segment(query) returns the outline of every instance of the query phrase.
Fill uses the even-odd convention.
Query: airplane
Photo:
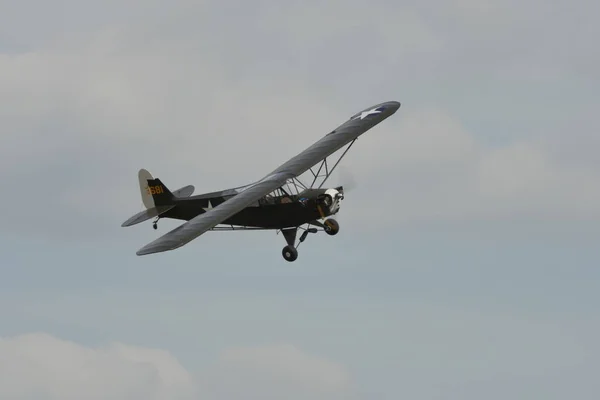
[[[136,251],[138,256],[168,251],[181,247],[208,231],[229,230],[275,230],[282,232],[287,244],[281,252],[285,260],[292,262],[298,258],[298,247],[306,238],[308,234],[323,231],[330,235],[336,235],[340,228],[336,217],[344,196],[343,186],[323,188],[324,184],[353,144],[360,136],[392,115],[400,108],[400,102],[388,101],[367,108],[353,115],[346,121],[306,149],[254,183],[234,188],[192,196],[195,189],[192,184],[171,192],[164,183],[144,169],[139,170],[138,179],[143,205],[147,208],[126,220],[121,226],[127,227],[155,218],[153,225],[155,230],[161,217],[186,221],[186,222]],[[328,158],[346,145],[346,147],[333,166],[329,167]],[[300,177],[309,170],[312,176],[312,181],[309,185],[301,181]],[[303,231],[297,243],[296,239],[299,230]]]

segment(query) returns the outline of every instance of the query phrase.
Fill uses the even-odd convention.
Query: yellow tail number
[[[158,185],[154,186],[148,186],[147,189],[147,193],[151,195],[164,194],[164,187],[161,185]]]

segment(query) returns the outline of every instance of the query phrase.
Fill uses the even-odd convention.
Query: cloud
[[[156,398],[227,400],[242,398],[351,398],[353,383],[343,365],[303,352],[318,345],[351,366],[368,398],[399,398],[398,393],[461,398],[508,397],[508,390],[573,397],[573,388],[593,394],[597,328],[578,323],[597,302],[592,267],[598,264],[592,241],[600,214],[598,92],[598,2],[584,0],[576,6],[545,1],[458,0],[431,2],[334,0],[330,2],[110,0],[93,4],[74,0],[38,1],[14,2],[0,12],[0,173],[5,203],[0,236],[6,236],[3,275],[6,330],[13,332],[31,328],[61,330],[69,337],[127,336],[130,343],[157,343],[203,371],[191,371],[166,352],[120,344],[91,348],[44,335],[25,335],[0,341],[0,391],[0,397],[45,395],[56,398]],[[266,233],[210,236],[165,258],[135,258],[134,251],[158,235],[148,225],[124,230],[119,224],[141,208],[136,172],[144,166],[173,189],[191,183],[201,192],[239,185],[257,179],[325,134],[357,110],[383,100],[401,100],[399,112],[359,140],[341,166],[355,177],[355,188],[347,194],[341,217],[342,234],[331,241],[312,239],[301,255],[307,268],[280,268],[282,237]],[[479,307],[477,315],[463,316],[447,310],[425,311],[409,302],[415,295],[445,303],[460,301]],[[229,348],[204,360],[195,350],[211,353],[234,343],[273,342],[290,336],[301,348],[285,345]],[[109,299],[85,306],[94,287]],[[525,224],[535,225],[543,235],[523,234]],[[495,317],[493,309],[509,302],[505,317]],[[546,313],[556,321],[537,323],[536,314]],[[127,293],[126,302],[115,300],[117,286]],[[49,302],[47,290],[60,288],[60,296]],[[510,234],[485,240],[505,226]],[[28,288],[33,291],[20,303],[14,300]],[[527,308],[537,307],[533,315],[517,316]],[[347,183],[342,172],[331,183]],[[132,293],[132,286],[146,288],[146,293]],[[289,298],[301,292],[295,309]],[[25,303],[26,313],[9,305]],[[183,295],[188,289],[202,301]],[[466,225],[477,235],[463,235]]]
[[[116,400],[145,398],[150,399],[192,399],[196,389],[192,376],[167,352],[160,350],[115,344],[102,348],[88,348],[72,342],[61,340],[46,334],[28,334],[0,340],[0,397],[15,399],[92,399],[111,398]]]
[[[362,226],[391,227],[399,223],[417,223],[528,221],[575,221],[600,218],[600,187],[594,183],[600,180],[600,175],[592,163],[565,158],[564,153],[558,153],[549,146],[547,141],[524,136],[504,144],[490,145],[479,139],[465,127],[461,120],[446,111],[434,108],[414,110],[401,110],[397,118],[386,122],[377,132],[369,133],[369,139],[362,139],[345,165],[356,173],[357,188],[345,200],[344,209],[349,215],[348,219]],[[376,201],[377,209],[365,206]],[[394,210],[384,214],[377,210]]]
[[[41,400],[52,399],[101,399],[109,398],[117,400],[134,399],[159,399],[230,400],[252,398],[275,399],[283,398],[296,399],[312,398],[316,399],[349,398],[350,379],[343,366],[305,353],[293,346],[287,345],[277,345],[247,348],[243,347],[226,349],[215,363],[201,376],[189,372],[167,351],[115,343],[103,347],[93,348],[40,333],[35,333],[0,339],[0,398]]]
[[[362,222],[374,196],[382,208],[396,211],[369,219],[378,227],[400,222],[468,219],[477,221],[520,217],[553,219],[598,217],[598,173],[592,152],[575,167],[553,156],[548,147],[548,138],[533,139],[524,125],[507,144],[491,145],[483,139],[492,126],[474,128],[472,116],[483,110],[481,104],[468,103],[471,87],[483,84],[524,84],[493,72],[500,70],[527,78],[532,65],[530,53],[505,40],[505,24],[492,24],[475,36],[473,32],[492,17],[515,22],[529,48],[539,41],[538,34],[526,29],[529,20],[496,2],[455,1],[436,11],[398,3],[323,5],[317,2],[271,4],[267,1],[248,9],[257,23],[231,16],[230,9],[211,2],[196,5],[183,1],[165,11],[154,3],[129,22],[123,23],[137,6],[127,3],[119,14],[109,18],[114,2],[98,9],[91,23],[70,26],[79,34],[61,34],[46,24],[39,28],[46,36],[30,34],[25,51],[0,54],[0,116],[4,122],[0,150],[0,177],[20,198],[18,210],[3,220],[3,229],[22,234],[81,236],[104,235],[140,208],[135,172],[144,166],[172,188],[194,183],[200,193],[245,184],[262,176],[321,137],[359,109],[377,101],[398,100],[404,104],[397,114],[357,143],[344,165],[359,177],[361,188],[354,191],[355,205],[345,206]],[[469,109],[467,115],[438,99],[440,80],[460,89]],[[481,45],[496,62],[469,62]],[[490,92],[484,112],[504,101],[497,92]],[[554,134],[556,149],[578,140]],[[235,18],[238,29],[223,29],[222,18]],[[542,46],[536,48],[543,59],[554,52]],[[464,26],[449,22],[448,15],[461,16]],[[533,3],[521,6],[527,12]]]
[[[319,399],[352,399],[351,383],[348,373],[343,366],[325,359],[306,354],[294,346],[288,345],[274,345],[268,346],[241,348],[231,348],[223,352],[216,366],[210,375],[210,381],[215,391],[219,393],[218,398],[232,400],[254,398],[259,398],[267,400],[274,400],[283,398],[296,399],[314,398]]]

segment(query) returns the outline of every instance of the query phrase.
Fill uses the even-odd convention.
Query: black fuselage
[[[330,215],[329,208],[321,206],[319,212],[318,197],[325,190],[312,190],[304,194],[272,197],[263,199],[256,204],[247,207],[223,222],[222,225],[230,225],[242,227],[273,229],[281,229],[291,227],[297,227],[320,219]],[[177,199],[173,202],[176,206],[162,215],[161,218],[169,218],[189,221],[212,207],[216,207],[230,197],[198,195],[189,198]]]

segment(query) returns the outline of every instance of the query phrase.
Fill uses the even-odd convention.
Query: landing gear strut
[[[283,258],[289,262],[295,261],[298,257],[298,252],[297,247],[303,242],[304,242],[309,233],[317,233],[318,231],[315,227],[305,229],[299,239],[298,245],[295,246],[296,237],[298,228],[292,228],[282,229],[282,232],[288,244],[288,245],[283,248],[282,252]],[[335,232],[339,231],[339,225],[336,225],[337,229]],[[323,226],[323,229],[326,229],[326,226]]]
[[[287,229],[282,229],[282,232],[286,241],[289,244],[283,248],[282,252],[283,258],[289,262],[292,262],[296,260],[298,256],[298,252],[295,246],[295,242],[297,233],[297,228],[291,228]]]
[[[153,222],[153,229],[155,230],[157,229],[157,225],[158,221],[160,218],[161,217],[157,217]]]

